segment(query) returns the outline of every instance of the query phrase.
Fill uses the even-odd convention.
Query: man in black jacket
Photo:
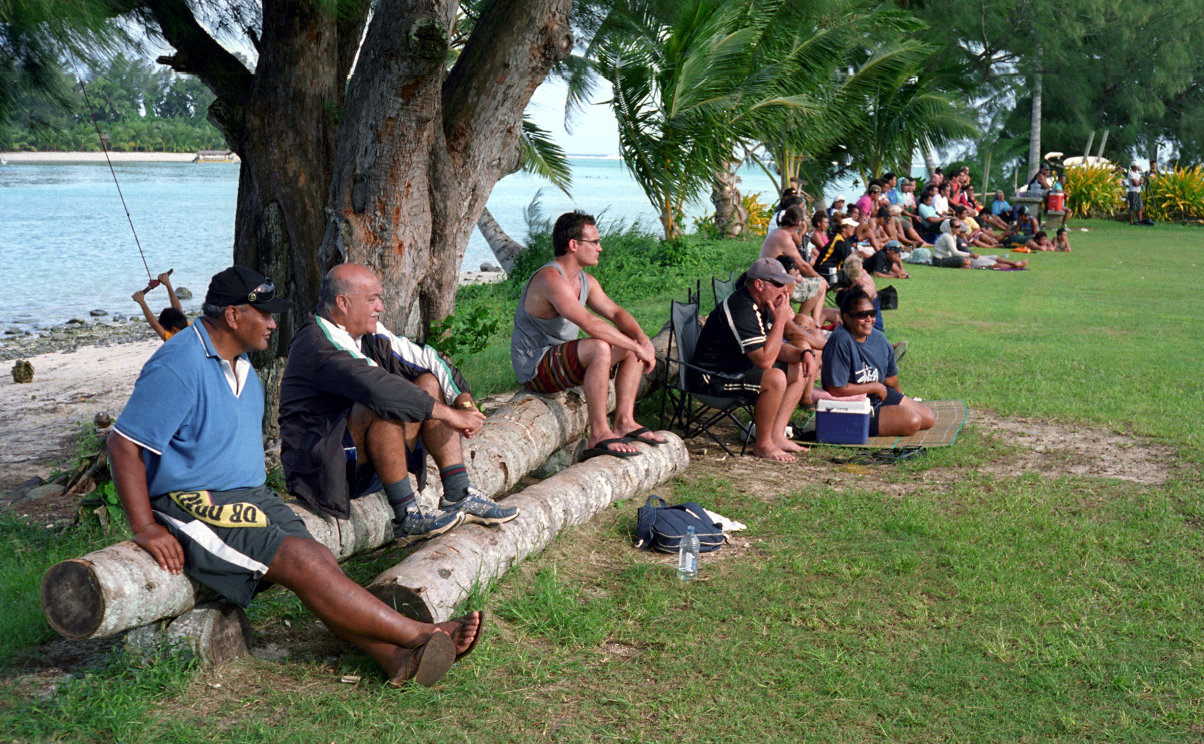
[[[388,331],[377,322],[383,307],[380,282],[368,268],[351,263],[334,266],[321,281],[318,309],[294,335],[280,391],[281,459],[289,491],[325,513],[348,517],[350,499],[382,488],[395,513],[394,534],[404,545],[446,532],[466,520],[494,526],[514,518],[518,510],[499,506],[471,486],[463,461],[460,436],[471,437],[480,431],[486,418],[476,409],[470,390],[456,369],[429,347],[421,347]],[[440,469],[443,491],[439,511],[425,514],[417,507],[407,473],[414,472],[420,489],[425,483],[425,449],[429,449]]]

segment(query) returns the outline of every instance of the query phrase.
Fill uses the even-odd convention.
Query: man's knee
[[[447,403],[448,401],[444,400],[442,388],[438,380],[433,374],[428,372],[420,375],[411,382],[440,402]]]
[[[899,423],[901,430],[900,434],[903,436],[910,436],[919,432],[924,424],[920,413],[912,408],[899,406]]]
[[[323,567],[334,567],[339,570],[337,560],[327,547],[313,539],[289,535],[284,538],[273,559],[265,578],[271,581],[289,587],[299,581],[306,581],[312,579],[315,571]]]
[[[780,392],[787,386],[787,376],[785,372],[775,366],[764,371],[761,378],[761,392]]]
[[[921,427],[924,429],[931,429],[935,424],[935,414],[930,407],[921,405],[919,408],[919,412],[921,423]]]
[[[370,460],[372,450],[377,448],[373,445],[380,444],[391,447],[402,441],[413,447],[420,433],[421,424],[417,422],[405,422],[395,419],[387,419],[380,416],[369,408],[356,402],[349,413],[346,426],[360,457]]]
[[[598,364],[608,368],[618,361],[615,357],[614,350],[608,342],[593,338],[579,340],[578,356],[583,366],[588,368]]]
[[[348,414],[345,426],[352,439],[354,445],[359,449],[364,449],[367,444],[367,430],[375,423],[382,420],[376,413],[362,404],[354,403]]]

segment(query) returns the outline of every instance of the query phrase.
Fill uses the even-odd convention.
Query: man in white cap
[[[1153,221],[1144,217],[1142,195],[1142,188],[1144,181],[1138,162],[1133,161],[1129,172],[1126,178],[1127,196],[1130,220],[1130,224],[1153,225]]]
[[[723,377],[690,370],[687,383],[696,391],[718,395],[745,395],[756,399],[754,407],[755,436],[754,455],[779,461],[794,461],[794,453],[807,450],[786,438],[785,429],[808,384],[815,376],[817,362],[813,350],[786,342],[783,335],[794,315],[789,299],[793,279],[775,258],[758,258],[745,274],[743,286],[718,305],[708,318],[699,337],[694,357],[696,366],[724,373]]]

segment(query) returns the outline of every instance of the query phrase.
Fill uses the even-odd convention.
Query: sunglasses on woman
[[[848,314],[851,318],[858,319],[864,319],[876,317],[876,311],[872,309],[868,310],[849,312]]]

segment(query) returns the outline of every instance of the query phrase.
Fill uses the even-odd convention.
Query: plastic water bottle
[[[686,534],[679,543],[678,578],[684,582],[691,581],[697,575],[700,552],[700,543],[693,526],[689,526]]]

